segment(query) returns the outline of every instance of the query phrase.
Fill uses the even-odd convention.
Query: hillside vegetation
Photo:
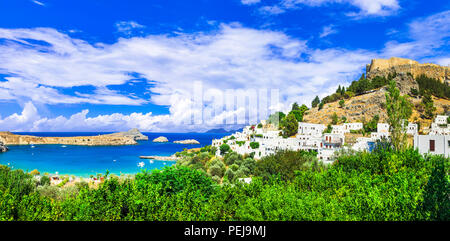
[[[450,87],[447,81],[431,77],[437,75],[430,71],[414,75],[408,72],[397,73],[396,70],[401,69],[407,69],[403,64],[399,67],[394,65],[389,68],[372,70],[362,75],[359,79],[354,81],[347,87],[343,86],[339,86],[335,93],[325,97],[321,100],[317,96],[312,103],[312,108],[305,113],[303,119],[306,122],[328,124],[334,122],[332,119],[338,117],[338,123],[351,122],[360,122],[367,123],[378,114],[380,122],[385,122],[387,117],[386,110],[386,103],[385,99],[386,87],[390,80],[394,80],[402,93],[410,96],[409,100],[413,105],[413,112],[408,122],[418,123],[420,128],[420,132],[424,131],[425,127],[429,127],[434,117],[439,114],[449,114],[450,108]],[[433,69],[438,67],[432,65]]]

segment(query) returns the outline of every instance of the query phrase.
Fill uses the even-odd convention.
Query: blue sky
[[[234,89],[267,88],[281,90],[282,111],[294,102],[309,104],[315,95],[322,97],[334,91],[338,85],[347,85],[364,71],[365,66],[374,58],[402,57],[445,65],[450,64],[449,42],[450,34],[450,2],[435,0],[422,1],[386,0],[190,0],[119,1],[113,0],[17,0],[0,2],[0,129],[16,131],[113,131],[136,127],[146,131],[180,131],[205,130],[217,126],[213,124],[191,125],[180,123],[181,119],[187,118],[185,112],[192,84],[200,80],[205,88]],[[225,111],[217,116],[231,114]]]

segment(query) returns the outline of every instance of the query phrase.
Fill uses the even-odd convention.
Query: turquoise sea
[[[62,175],[66,174],[84,177],[88,177],[100,173],[104,174],[108,169],[110,173],[118,175],[122,174],[134,174],[143,169],[149,170],[175,164],[175,161],[159,161],[155,160],[152,164],[149,159],[140,159],[139,156],[147,156],[152,155],[165,156],[169,156],[186,148],[194,148],[206,146],[211,144],[212,139],[220,138],[229,134],[226,133],[142,133],[149,137],[149,141],[138,141],[139,145],[116,146],[99,146],[49,145],[26,145],[22,146],[16,145],[12,145],[8,146],[10,150],[4,153],[0,153],[0,165],[7,165],[15,169],[21,169],[30,171],[36,169],[43,173],[58,173]],[[93,136],[105,133],[58,132],[59,133],[51,132],[31,133],[15,132],[15,134],[19,134],[39,136]],[[201,143],[196,145],[178,144],[172,143],[173,140],[196,139]],[[165,143],[153,143],[152,140],[160,136],[164,136],[168,138],[169,142]],[[145,162],[143,167],[137,166],[141,162]]]

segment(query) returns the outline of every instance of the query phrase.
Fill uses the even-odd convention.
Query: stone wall
[[[366,65],[366,74],[367,78],[378,76],[386,76],[390,73],[396,72],[397,73],[411,73],[414,77],[424,74],[429,77],[433,78],[438,79],[442,82],[450,82],[450,67],[446,66],[441,66],[434,64],[427,63],[421,64],[413,60],[394,57],[388,59],[373,59],[370,64]]]

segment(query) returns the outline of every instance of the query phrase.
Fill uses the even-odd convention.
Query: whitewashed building
[[[409,123],[406,130],[407,134],[414,135],[418,134],[418,124],[413,123]]]
[[[326,126],[322,124],[315,124],[311,123],[299,122],[298,127],[298,134],[303,135],[322,136],[323,131],[326,129]]]
[[[343,125],[346,132],[347,133],[351,131],[352,130],[359,130],[363,129],[363,123],[357,122],[355,123],[344,123]]]
[[[418,148],[419,153],[423,154],[427,153],[439,155],[443,155],[446,157],[450,157],[450,135],[415,135],[414,138],[414,146],[417,150]]]
[[[347,133],[347,129],[346,131],[345,126],[341,125],[332,125],[332,132],[330,133],[334,134],[345,135],[343,134]],[[349,130],[348,132],[350,132]]]
[[[434,123],[439,124],[437,125],[442,125],[447,124],[447,122],[448,116],[446,115],[437,115],[434,121]]]

